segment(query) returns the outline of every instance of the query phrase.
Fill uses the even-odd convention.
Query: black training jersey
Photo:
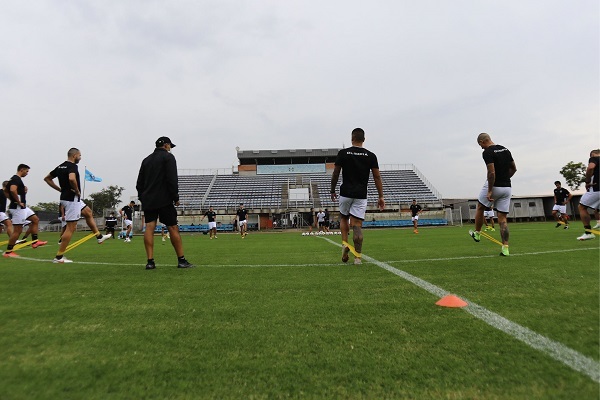
[[[117,223],[118,222],[116,217],[112,216],[108,216],[110,217],[106,217],[105,223],[106,227],[111,228],[112,228],[116,227]]]
[[[165,149],[161,147],[155,149],[153,153],[144,159],[140,168],[136,185],[138,196],[144,211],[151,210],[158,210],[164,207],[172,205],[179,201],[177,166],[175,157]]]
[[[215,222],[216,216],[217,215],[216,212],[212,211],[208,210],[210,211],[206,211],[204,215],[205,216],[208,218],[208,222]]]
[[[595,156],[597,157],[591,157],[588,162],[589,163],[593,163],[595,164],[594,171],[591,182],[592,182],[592,186],[588,189],[591,191],[595,191],[594,192],[600,191],[600,156]]]
[[[570,193],[567,189],[561,187],[560,189],[556,188],[555,190],[554,188],[554,195],[556,199],[556,204],[561,205],[566,201]]]
[[[17,209],[18,203],[18,199],[14,199],[12,194],[10,191],[12,186],[17,186],[17,193],[21,202],[26,205],[26,195],[25,186],[22,180],[18,175],[12,176],[7,185],[9,192],[9,201],[10,199],[9,209]]]
[[[244,208],[237,210],[236,214],[238,217],[238,221],[243,221],[247,219],[247,210]]]
[[[0,193],[0,212],[6,212],[6,203],[7,199],[4,191],[3,189]]]
[[[340,195],[345,197],[357,199],[367,199],[367,186],[371,169],[379,169],[377,158],[375,154],[362,147],[353,146],[339,151],[334,165],[342,167],[342,184],[340,188]]]
[[[482,155],[486,165],[493,163],[495,172],[495,179],[494,186],[499,187],[511,187],[510,170],[511,165],[514,160],[509,150],[503,146],[499,145],[492,145],[483,151]]]
[[[77,164],[70,161],[65,161],[49,173],[52,178],[58,178],[59,185],[61,190],[60,200],[70,201],[74,201],[79,200],[76,195],[73,189],[69,180],[69,174],[74,173],[76,177],[77,187],[79,191],[81,187],[80,178]]]
[[[411,212],[413,217],[417,215],[422,209],[420,205],[416,204],[411,204],[409,208],[410,208]]]
[[[121,211],[125,214],[127,220],[132,220],[133,212],[133,208],[128,205],[126,206],[124,206]]]

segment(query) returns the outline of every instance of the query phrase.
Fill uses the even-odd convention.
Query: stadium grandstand
[[[274,221],[281,221],[284,227],[292,225],[292,220],[296,217],[299,227],[304,226],[307,214],[312,209],[328,209],[332,214],[338,210],[337,203],[330,200],[330,184],[336,156],[340,148],[329,149],[247,150],[236,149],[239,165],[231,170],[179,170],[180,204],[178,210],[182,224],[193,223],[211,206],[217,211],[220,221],[229,227],[240,202],[250,211],[251,218],[250,223],[256,229],[272,228]],[[406,213],[410,202],[414,199],[437,218],[430,218],[428,223],[425,214],[421,225],[444,225],[442,197],[413,164],[380,165],[387,211],[381,213],[377,208],[377,192],[371,175],[368,193],[368,222],[375,226],[409,226],[410,221],[401,221],[400,212]]]

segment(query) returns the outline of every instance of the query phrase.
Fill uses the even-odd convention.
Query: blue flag
[[[85,171],[85,179],[86,181],[95,182],[102,182],[102,178],[96,176],[92,173],[86,168]]]

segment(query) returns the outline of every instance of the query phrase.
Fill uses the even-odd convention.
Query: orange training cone
[[[442,298],[437,302],[435,304],[439,306],[446,307],[458,308],[467,306],[469,304],[464,301],[458,297],[454,295],[448,295]]]

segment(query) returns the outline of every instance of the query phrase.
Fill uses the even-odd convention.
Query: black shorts
[[[177,212],[174,205],[170,205],[154,210],[144,210],[145,219],[145,223],[156,222],[159,218],[161,223],[168,227],[178,225],[177,216]]]

